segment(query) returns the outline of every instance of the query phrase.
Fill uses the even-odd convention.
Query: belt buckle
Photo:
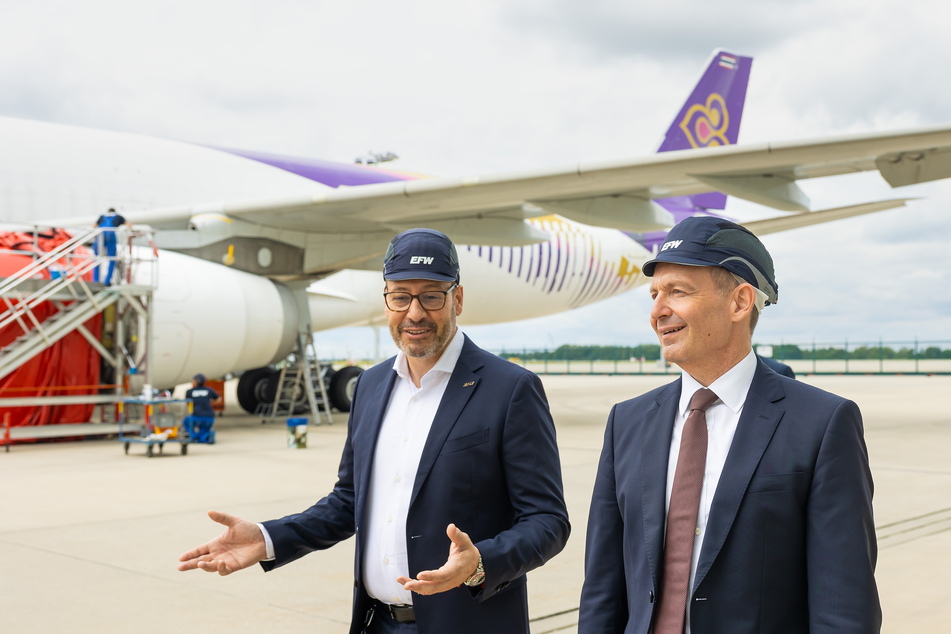
[[[409,605],[398,605],[385,604],[392,619],[400,623],[411,623],[415,622],[415,615],[413,606]]]

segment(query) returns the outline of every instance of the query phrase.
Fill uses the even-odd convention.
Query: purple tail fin
[[[701,78],[668,130],[658,152],[664,152],[732,144],[737,142],[752,62],[752,58],[717,50],[713,54]],[[724,210],[727,196],[719,191],[700,194],[659,199],[653,200],[672,213],[676,223],[699,212],[711,215],[720,215],[710,210]],[[667,230],[639,234],[627,233],[650,250],[660,245],[666,238]]]
[[[716,50],[713,54],[701,78],[669,128],[658,152],[735,144],[738,138],[752,62],[752,58],[733,54],[722,50]],[[660,199],[655,201],[676,215],[678,221],[693,211],[725,208],[726,195],[718,192],[711,192],[687,197]]]

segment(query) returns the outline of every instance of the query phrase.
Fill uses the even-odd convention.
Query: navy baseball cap
[[[384,280],[396,281],[414,279],[422,279],[446,282],[459,282],[459,264],[456,250],[452,242],[446,235],[434,230],[418,228],[408,230],[394,237],[390,243],[384,257]]]
[[[719,266],[733,273],[764,293],[768,304],[778,303],[778,286],[775,281],[773,262],[767,250],[758,238],[745,227],[724,219],[707,216],[693,216],[683,220],[671,229],[656,256],[643,265],[642,270],[646,276],[652,277],[656,264],[663,262],[692,266]]]
[[[206,381],[206,376],[200,373],[193,376],[193,380],[195,380],[198,384],[203,385]]]

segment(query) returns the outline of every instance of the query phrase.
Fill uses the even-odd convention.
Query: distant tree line
[[[660,345],[654,344],[631,346],[585,346],[564,344],[553,350],[503,350],[499,355],[505,357],[517,357],[524,361],[532,361],[617,360],[640,359],[655,360],[660,358]]]
[[[859,346],[854,348],[838,347],[802,347],[792,344],[772,345],[772,358],[779,360],[838,360],[851,359],[855,360],[904,359],[951,359],[951,348],[941,348],[937,346],[928,346],[917,350],[913,347],[901,347],[897,349],[887,346]],[[660,358],[660,347],[657,343],[634,346],[569,345],[565,344],[553,350],[503,350],[499,355],[507,358],[516,357],[524,361],[549,361],[626,360],[633,359],[656,360]]]
[[[914,347],[901,347],[897,349],[887,346],[859,346],[855,348],[821,347],[804,347],[788,344],[772,346],[772,358],[779,359],[798,360],[802,359],[813,360],[843,360],[847,358],[856,360],[903,359],[951,359],[951,348],[943,349],[936,346],[930,346],[916,350]]]

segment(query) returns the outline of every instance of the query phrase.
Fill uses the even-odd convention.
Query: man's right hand
[[[178,570],[185,571],[198,568],[208,572],[216,572],[220,575],[224,576],[253,565],[267,558],[265,541],[260,528],[257,524],[232,515],[210,510],[207,515],[214,521],[225,526],[226,530],[216,538],[180,556]]]

